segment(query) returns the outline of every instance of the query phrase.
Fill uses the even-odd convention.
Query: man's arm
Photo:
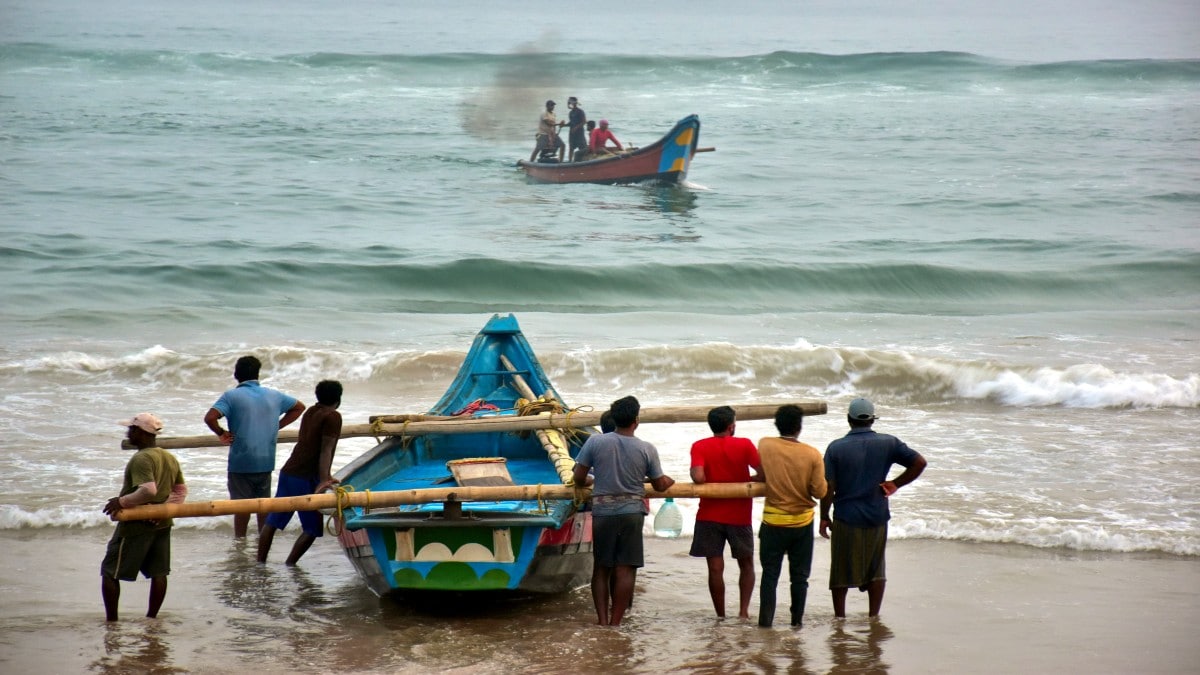
[[[575,486],[586,486],[591,484],[592,480],[588,474],[591,467],[581,464],[577,462],[574,466],[573,471],[573,482]]]
[[[301,401],[297,400],[293,406],[282,416],[279,422],[279,427],[281,430],[299,418],[305,409],[305,405]]]
[[[204,422],[213,433],[216,434],[224,445],[230,445],[234,438],[233,433],[220,427],[219,420],[223,417],[223,413],[215,408],[210,408],[205,415]]]
[[[810,469],[809,492],[810,496],[818,499],[822,498],[831,493],[825,476],[824,467],[824,462],[820,456],[816,455],[813,459]]]
[[[828,479],[826,495],[820,499],[820,513],[819,532],[820,536],[827,539],[830,538],[828,529],[831,524],[830,516],[830,512],[834,498],[836,494],[836,482]]]
[[[188,491],[186,484],[182,483],[176,483],[172,488],[171,494],[166,501],[166,503],[175,504],[183,503],[185,501]]]
[[[754,470],[754,474],[750,478],[751,482],[766,482],[765,474],[763,468],[761,464],[750,467]]]
[[[889,496],[901,487],[905,486],[918,478],[927,466],[927,461],[920,453],[916,453],[916,456],[903,472],[893,480],[885,481],[881,486],[886,496]]]
[[[339,439],[338,435],[322,436],[321,448],[318,465],[320,482],[315,488],[314,493],[320,493],[338,483],[337,479],[333,478],[331,474],[332,459]]]
[[[655,491],[661,492],[665,491],[675,484],[675,480],[665,474],[663,475],[651,480],[651,484]]]
[[[694,466],[690,468],[690,476],[693,483],[702,484],[706,482],[704,467],[702,466]]]

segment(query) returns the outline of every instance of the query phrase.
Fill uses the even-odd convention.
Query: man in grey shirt
[[[646,513],[644,481],[649,478],[654,490],[662,492],[676,482],[663,473],[656,448],[652,444],[634,437],[641,405],[634,396],[628,396],[613,402],[610,411],[617,430],[610,433],[592,435],[584,444],[577,457],[573,473],[575,485],[593,484],[592,505],[593,554],[594,566],[591,588],[599,625],[619,625],[632,600],[636,569],[644,565],[642,530]],[[590,470],[594,472],[594,483],[588,476]]]

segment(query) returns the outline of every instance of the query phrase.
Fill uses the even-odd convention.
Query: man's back
[[[919,455],[896,437],[878,433],[869,428],[852,429],[847,435],[830,443],[824,456],[826,479],[837,487],[833,503],[833,516],[836,521],[859,527],[879,527],[891,519],[888,503],[880,484],[887,480],[888,472],[894,464],[909,466]]]
[[[135,492],[138,486],[148,482],[155,482],[156,494],[149,500],[150,504],[166,503],[171,496],[175,485],[184,483],[183,473],[176,457],[167,450],[157,447],[141,448],[132,456],[126,466],[123,485],[120,495],[124,496]],[[116,528],[121,536],[128,536],[148,530],[169,527],[173,524],[173,520],[168,518],[155,521],[121,521]]]
[[[631,494],[644,496],[644,481],[652,464],[658,464],[657,452],[653,445],[634,436],[626,436],[614,432],[590,436],[581,450],[578,461],[594,468],[594,481],[593,494],[597,496]]]
[[[791,515],[816,507],[817,500],[825,496],[827,487],[822,457],[817,449],[803,442],[774,437],[760,439],[758,448],[766,481],[766,495],[763,506],[770,506]]]
[[[704,482],[711,483],[749,482],[751,475],[750,468],[759,466],[758,451],[749,439],[732,436],[712,436],[693,443],[691,451],[691,466],[704,468]],[[727,499],[701,498],[696,519],[733,525],[749,525],[752,518],[752,499]]]
[[[323,438],[331,436],[338,439],[342,428],[342,418],[336,407],[318,403],[305,411],[301,419],[297,442],[289,458],[280,470],[283,473],[302,478],[318,479],[320,458]]]
[[[239,383],[236,388],[226,391],[212,407],[228,418],[230,430],[234,436],[229,455],[229,471],[239,473],[269,472],[274,470],[275,450],[278,434],[280,416],[295,405],[296,399],[273,389],[263,387],[255,380]]]

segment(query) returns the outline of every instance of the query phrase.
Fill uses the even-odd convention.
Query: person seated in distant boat
[[[606,145],[612,140],[616,150],[620,151],[624,149],[622,145],[609,128],[608,120],[604,119],[600,119],[598,128],[593,131],[591,135],[589,150],[593,156],[599,156],[616,154]]]
[[[529,162],[553,162],[555,153],[557,153],[557,162],[562,162],[565,154],[565,144],[559,136],[558,129],[566,124],[557,120],[554,111],[556,103],[552,100],[546,100],[545,111],[539,119],[538,130],[535,139],[535,147],[530,157]]]

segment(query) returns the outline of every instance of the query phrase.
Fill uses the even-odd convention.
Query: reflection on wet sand
[[[890,665],[883,660],[883,643],[892,638],[895,634],[878,618],[870,618],[858,621],[848,619],[840,620],[835,619],[833,629],[828,638],[828,642],[833,666],[829,673],[860,673],[883,674],[889,672]]]
[[[157,618],[106,623],[103,641],[105,654],[91,664],[91,671],[114,675],[129,673],[154,673],[159,674],[184,673],[188,670],[174,665],[169,645],[171,640],[170,631]]]

